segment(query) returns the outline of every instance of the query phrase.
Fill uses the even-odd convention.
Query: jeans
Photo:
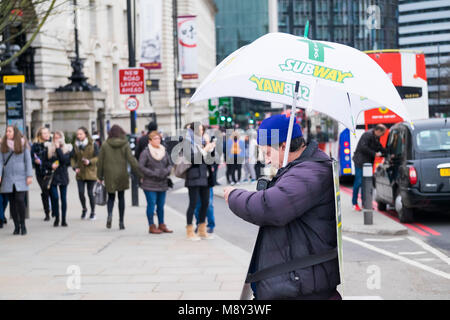
[[[198,223],[204,223],[206,219],[206,215],[209,204],[209,186],[203,187],[188,187],[189,199],[189,204],[187,212],[187,225],[191,225],[193,222],[193,218],[195,209],[199,198],[200,198],[201,206],[199,212],[199,216]]]
[[[124,192],[126,191],[118,191],[118,200],[119,214],[119,218],[122,223],[124,218],[125,203]],[[112,213],[115,200],[115,193],[108,193],[108,200],[107,205],[108,217],[112,217]]]
[[[213,188],[210,188],[209,203],[207,211],[207,217],[208,223],[207,227],[213,229],[214,229],[215,225],[214,211],[213,202]],[[194,212],[197,223],[198,224],[199,217],[199,213],[201,206],[201,202],[199,198],[197,201],[196,207]]]
[[[360,167],[355,167],[355,174],[353,188],[352,204],[355,205],[358,203],[358,194],[362,184],[362,177],[363,169]],[[361,192],[362,194],[362,190],[361,188]]]
[[[0,194],[0,220],[4,220],[5,218],[5,211],[8,204],[8,198],[7,194]]]
[[[146,210],[149,226],[154,224],[154,213],[155,207],[156,205],[159,225],[164,224],[164,208],[166,196],[166,192],[159,192],[143,190],[147,200],[147,212]]]
[[[244,163],[245,180],[248,180],[249,176],[250,176],[252,180],[256,180],[256,174],[255,170],[254,165],[249,163],[250,162],[245,162],[247,163]]]
[[[59,219],[59,203],[58,186],[61,200],[61,211],[62,221],[65,221],[66,217],[67,207],[67,185],[52,185],[50,190],[50,194],[52,207],[52,214],[56,217],[54,218]]]
[[[85,185],[87,185],[87,192],[88,194],[91,211],[91,213],[95,213],[95,199],[94,195],[93,190],[95,183],[95,181],[87,180],[77,180],[77,182],[79,197],[82,207],[83,211],[87,211],[85,193]]]

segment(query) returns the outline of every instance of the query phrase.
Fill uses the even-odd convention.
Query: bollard
[[[370,163],[364,163],[363,166],[362,190],[362,198],[364,217],[364,225],[373,225],[373,210],[372,206],[373,196],[373,184],[372,180],[373,172],[373,165]]]

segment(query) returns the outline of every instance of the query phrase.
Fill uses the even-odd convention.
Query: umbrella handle
[[[287,164],[290,146],[292,137],[293,127],[296,111],[297,107],[296,104],[298,95],[299,85],[299,81],[296,81],[295,91],[294,92],[290,118],[287,137],[286,142],[286,147],[284,156],[283,165],[284,168]]]

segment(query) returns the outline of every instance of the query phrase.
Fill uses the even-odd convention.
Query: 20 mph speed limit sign
[[[131,96],[127,98],[125,102],[126,109],[129,111],[133,111],[137,110],[139,105],[139,101],[136,97],[132,96]]]

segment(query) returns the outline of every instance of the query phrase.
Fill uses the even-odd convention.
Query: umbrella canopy
[[[337,120],[354,132],[359,112],[383,106],[388,108],[406,121],[411,120],[398,93],[390,79],[376,62],[363,52],[345,45],[323,41],[318,41],[283,33],[269,33],[259,38],[252,43],[235,51],[219,64],[202,83],[187,104],[207,99],[228,96],[233,96],[292,105],[321,112]],[[295,103],[293,103],[295,86],[297,80],[300,84]]]

